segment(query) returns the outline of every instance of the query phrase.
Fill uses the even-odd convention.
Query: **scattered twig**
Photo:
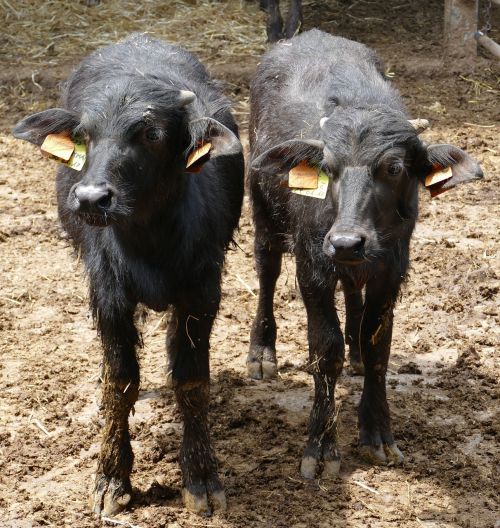
[[[186,320],[185,327],[186,333],[190,341],[191,345],[191,346],[194,350],[195,346],[195,345],[189,333],[188,326],[189,319],[192,318],[196,320],[197,321],[199,321],[199,319],[189,314]]]
[[[127,521],[121,521],[107,517],[101,517],[102,522],[103,521],[111,524],[123,526],[127,528],[141,528],[141,527],[137,525],[133,525],[133,524]]]
[[[482,128],[495,128],[496,125],[492,124],[493,125],[484,125],[467,122],[462,123],[467,126],[470,126]]]
[[[167,315],[168,315],[168,312],[165,312],[153,328],[153,329],[147,332],[145,336],[146,337],[148,337],[155,334],[155,333],[158,329]]]
[[[245,288],[253,297],[256,297],[256,295],[248,284],[237,274],[235,274],[235,275],[237,279]]]
[[[360,481],[355,480],[351,481],[356,485],[377,495],[380,495],[380,492],[379,492],[375,489],[367,485]]]
[[[43,425],[38,419],[32,417],[31,422],[35,425],[43,432],[48,436],[51,436],[51,434]]]
[[[31,79],[33,84],[41,91],[43,91],[43,87],[37,82],[36,81],[35,76],[37,72],[32,72]]]

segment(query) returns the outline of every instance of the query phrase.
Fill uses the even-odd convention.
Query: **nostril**
[[[74,190],[74,196],[78,205],[79,212],[98,213],[107,209],[112,205],[113,191],[105,186],[85,185],[78,185]]]
[[[103,209],[107,209],[111,205],[112,195],[111,191],[108,190],[106,195],[103,196],[96,201],[96,205],[100,208]]]

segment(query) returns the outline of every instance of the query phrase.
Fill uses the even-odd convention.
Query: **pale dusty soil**
[[[499,422],[498,410],[499,340],[499,214],[498,69],[487,58],[479,58],[465,80],[439,66],[440,1],[435,0],[381,14],[380,3],[359,2],[346,12],[342,3],[316,2],[318,7],[306,6],[306,22],[369,43],[382,54],[415,116],[428,117],[434,126],[424,134],[428,141],[455,143],[480,161],[486,173],[485,181],[451,191],[431,201],[422,192],[420,222],[413,239],[411,275],[398,305],[388,381],[395,436],[407,459],[404,467],[369,467],[356,456],[356,410],[363,379],[343,373],[336,395],[340,409],[340,446],[343,458],[340,477],[333,481],[303,481],[298,472],[313,392],[311,379],[304,369],[307,354],[305,313],[295,287],[293,258],[287,257],[276,295],[276,312],[279,329],[279,378],[272,382],[247,381],[244,364],[258,288],[252,260],[252,225],[247,201],[236,239],[240,248],[228,253],[222,306],[212,338],[212,380],[211,413],[212,432],[229,503],[227,516],[207,519],[188,514],[182,507],[177,453],[182,428],[171,391],[165,387],[164,325],[168,315],[151,313],[142,326],[145,347],[140,353],[142,368],[141,395],[130,423],[136,459],[132,477],[135,494],[132,508],[117,518],[141,527],[325,527],[487,528],[499,525]],[[98,450],[100,421],[95,400],[101,350],[87,309],[87,289],[82,268],[58,225],[53,188],[54,165],[41,157],[34,147],[11,139],[7,130],[27,109],[21,100],[2,116],[3,133],[0,137],[0,376],[0,527],[58,526],[89,527],[101,525],[87,512],[87,499]],[[255,59],[248,64],[228,64],[213,71],[228,82],[228,94],[240,101],[246,97]],[[55,83],[48,83],[43,93],[35,94],[40,105],[55,104]],[[387,24],[358,19],[387,17]],[[245,106],[240,104],[240,122],[246,123]],[[427,31],[432,21],[435,35]]]

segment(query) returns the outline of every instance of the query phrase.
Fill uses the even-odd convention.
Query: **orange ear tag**
[[[186,171],[193,173],[199,173],[201,170],[205,162],[207,162],[210,156],[209,155],[212,145],[209,141],[199,146],[189,154],[186,165]]]
[[[452,177],[452,171],[451,167],[448,167],[444,169],[439,169],[427,175],[425,181],[425,185],[429,190],[432,198],[444,192],[449,189],[441,189],[444,182],[448,180]]]
[[[318,169],[311,166],[305,161],[302,161],[290,170],[288,176],[288,187],[296,189],[317,189],[318,185]]]
[[[76,147],[70,137],[60,134],[48,134],[41,146],[41,152],[50,158],[55,159],[58,161],[67,162],[69,161]]]

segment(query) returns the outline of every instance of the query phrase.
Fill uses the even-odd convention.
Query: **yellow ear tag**
[[[72,140],[69,136],[62,134],[48,134],[41,146],[42,153],[51,159],[64,164],[75,170],[81,170],[85,164],[86,156],[86,148],[85,144],[76,140]]]
[[[69,160],[66,165],[75,170],[80,171],[83,167],[85,163],[86,159],[86,147],[85,143],[74,140],[74,152]]]
[[[301,167],[300,172],[300,178],[295,181],[295,175],[290,176],[295,169],[304,163],[303,161],[302,163],[292,169],[289,173],[289,186],[292,193],[304,196],[313,197],[319,199],[325,199],[328,190],[329,180],[327,175],[317,167],[312,167],[306,164],[306,166],[309,170],[305,180],[303,177],[303,172]],[[312,188],[296,187],[292,186],[292,182],[298,181],[300,185],[308,185],[312,187],[314,181],[315,187]]]
[[[452,171],[451,167],[448,167],[444,169],[439,168],[435,171],[427,175],[425,179],[425,185],[429,190],[432,198],[444,192],[449,189],[441,189],[444,182],[448,180],[452,177]]]
[[[62,134],[48,134],[45,138],[41,146],[41,150],[43,154],[52,159],[63,162],[69,161],[75,149],[74,144],[70,137]]]
[[[212,145],[209,141],[199,146],[189,154],[187,161],[186,166],[187,171],[193,173],[199,173],[202,168],[204,163],[209,160],[209,155]]]
[[[296,189],[316,189],[318,186],[318,170],[311,166],[306,161],[302,161],[296,166],[290,169],[288,176],[288,187]]]

